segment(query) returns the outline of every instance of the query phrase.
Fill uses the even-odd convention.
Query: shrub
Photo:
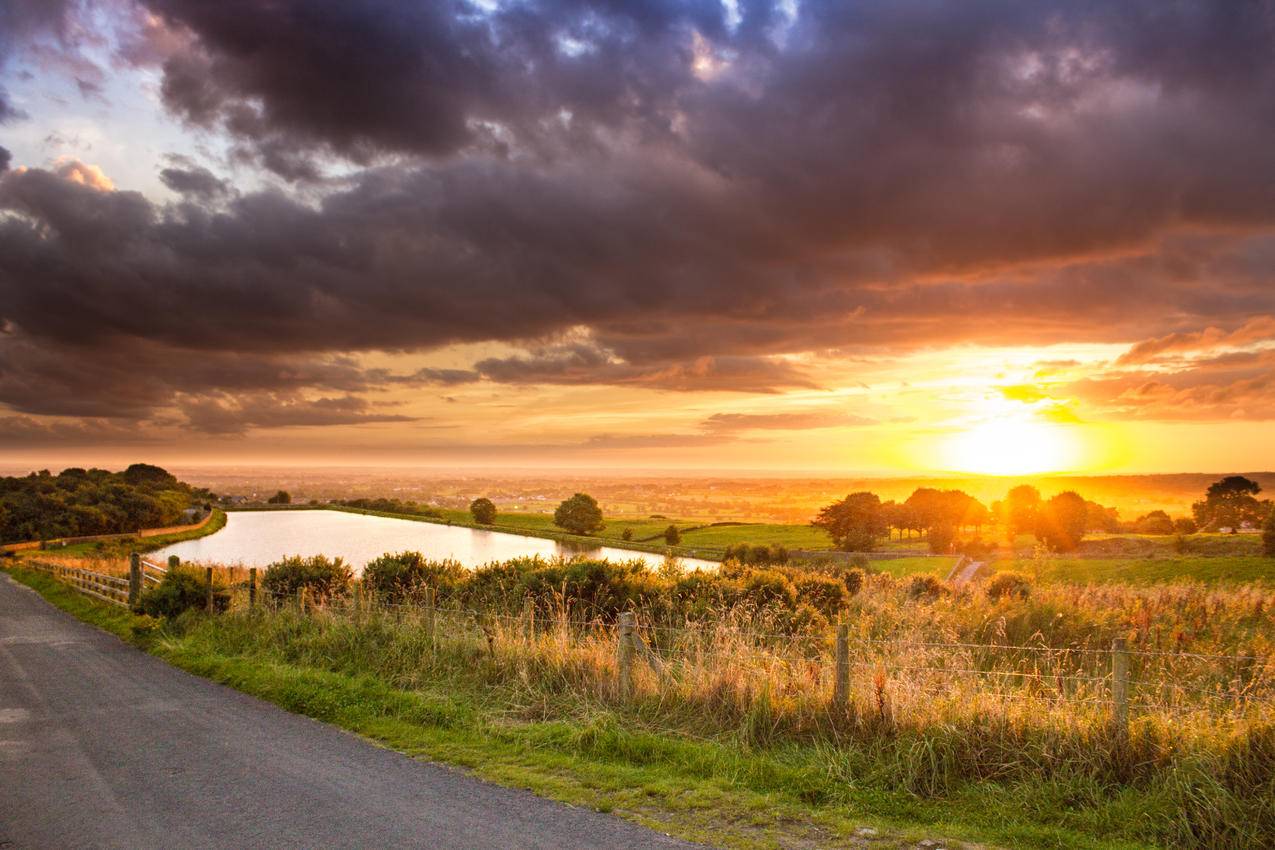
[[[1196,533],[1199,529],[1196,523],[1192,518],[1186,517],[1180,517],[1173,520],[1174,530],[1180,535],[1188,535]]]
[[[953,525],[942,523],[931,527],[927,530],[928,545],[931,552],[937,554],[950,554],[957,534]]]
[[[978,559],[987,557],[995,549],[995,545],[990,542],[984,541],[977,537],[973,539],[956,543],[953,548],[954,553],[966,555],[972,558]]]
[[[318,601],[323,601],[345,593],[348,589],[352,578],[351,570],[340,557],[330,559],[322,554],[310,557],[290,556],[271,564],[266,568],[262,581],[263,589],[276,598],[295,595],[300,588],[305,587],[310,595]]]
[[[469,572],[457,562],[450,560],[435,561],[427,559],[419,552],[409,551],[395,554],[385,554],[366,564],[362,579],[363,583],[385,601],[398,604],[405,601],[421,599],[426,588],[431,588],[445,595],[452,593],[464,582]]]
[[[865,575],[863,570],[859,567],[855,566],[845,570],[841,575],[841,579],[848,593],[852,596],[857,595],[864,585]]]
[[[621,539],[625,541],[631,541],[633,538],[633,533],[631,528],[625,528],[621,535]]]
[[[988,584],[986,591],[989,598],[993,600],[998,600],[1009,597],[1025,598],[1030,595],[1031,589],[1030,579],[1024,574],[1012,571],[998,572]]]
[[[790,581],[782,573],[772,570],[750,570],[744,577],[742,583],[742,595],[757,608],[773,605],[778,605],[791,609],[796,605],[796,593]]]
[[[664,532],[665,543],[670,546],[674,546],[680,544],[681,540],[681,534],[675,525],[670,524]]]
[[[159,584],[143,593],[139,603],[142,612],[148,616],[173,619],[190,609],[202,610],[206,607],[207,593],[206,577],[193,569],[178,568],[168,571]],[[229,608],[230,595],[226,587],[214,584],[214,606],[216,610],[223,611]]]
[[[758,566],[766,566],[774,564],[786,564],[789,559],[789,554],[785,547],[779,546],[751,545],[747,543],[739,543],[726,546],[723,556],[724,561],[733,561],[743,564]]]
[[[950,592],[945,585],[932,575],[916,575],[911,578],[907,586],[907,595],[911,600],[932,601],[945,594]]]
[[[1152,535],[1167,535],[1173,533],[1175,529],[1175,523],[1165,511],[1155,510],[1141,517],[1135,522],[1136,533]]]
[[[795,580],[794,585],[797,598],[800,603],[808,604],[829,618],[833,617],[848,603],[850,595],[845,584],[836,577],[815,573],[809,573]]]
[[[489,525],[494,524],[497,514],[497,510],[495,505],[489,498],[481,497],[472,501],[469,507],[471,514],[476,522],[480,524]]]

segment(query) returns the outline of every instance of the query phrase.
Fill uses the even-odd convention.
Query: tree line
[[[9,542],[137,532],[141,529],[177,525],[185,510],[195,505],[208,506],[216,497],[208,491],[185,484],[164,469],[147,464],[133,464],[121,472],[98,469],[69,468],[56,475],[45,469],[25,476],[0,478],[0,541]]]
[[[847,551],[870,551],[896,531],[900,540],[915,533],[925,538],[933,552],[944,553],[980,545],[983,526],[998,525],[1011,541],[1019,534],[1030,534],[1053,551],[1073,551],[1090,532],[1162,534],[1191,534],[1200,531],[1236,531],[1244,527],[1256,527],[1273,514],[1270,500],[1257,500],[1260,484],[1242,476],[1229,476],[1211,484],[1201,500],[1192,505],[1192,516],[1173,518],[1163,511],[1153,511],[1130,523],[1122,522],[1116,509],[1088,500],[1074,491],[1063,491],[1045,500],[1031,484],[1010,488],[1004,499],[993,502],[990,508],[961,490],[917,489],[904,502],[883,501],[874,493],[862,490],[823,508],[811,524],[828,532],[837,548]],[[973,535],[962,543],[960,537],[972,531]]]

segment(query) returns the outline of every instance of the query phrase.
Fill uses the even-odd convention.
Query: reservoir
[[[471,569],[487,563],[537,555],[545,559],[583,557],[621,562],[641,559],[654,569],[663,563],[663,555],[604,546],[588,547],[511,533],[326,510],[228,512],[226,527],[211,535],[174,544],[154,554],[158,561],[176,554],[183,562],[264,567],[289,555],[340,557],[358,573],[370,561],[386,553],[417,551],[434,560],[452,559]],[[716,568],[717,562],[682,557],[683,569]]]

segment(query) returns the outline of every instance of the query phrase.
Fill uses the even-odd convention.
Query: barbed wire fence
[[[205,567],[206,610],[240,616],[274,611],[347,624],[384,616],[421,631],[430,647],[447,641],[495,657],[498,652],[533,654],[552,644],[556,652],[588,655],[611,692],[622,699],[679,688],[712,688],[729,676],[753,699],[795,693],[839,715],[920,716],[935,707],[960,702],[970,711],[1043,710],[1062,716],[1102,717],[1116,736],[1127,736],[1131,721],[1149,715],[1171,720],[1202,716],[1214,725],[1275,716],[1275,657],[1129,648],[1125,637],[1115,636],[1107,648],[875,637],[857,630],[854,621],[839,622],[831,635],[759,630],[754,623],[729,620],[671,625],[633,610],[607,616],[560,602],[548,608],[527,597],[520,612],[471,608],[427,588],[402,602],[382,599],[356,582],[350,592],[325,597],[304,586],[288,594],[262,586],[255,567],[229,585],[214,580],[214,569]],[[143,592],[159,584],[170,568],[133,555],[128,579],[33,559],[25,564],[101,601],[137,610]]]

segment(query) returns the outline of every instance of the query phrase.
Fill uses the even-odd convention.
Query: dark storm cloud
[[[201,200],[211,200],[229,193],[230,187],[227,181],[216,177],[210,170],[199,166],[184,167],[169,167],[161,170],[159,175],[162,182],[170,189],[178,194],[189,195]]]
[[[815,383],[806,370],[779,354],[948,344],[1142,340],[1229,326],[1275,310],[1275,2],[1257,2],[802,2],[792,21],[772,3],[744,2],[733,26],[718,2],[530,0],[485,12],[463,3],[146,0],[161,22],[147,20],[127,58],[162,64],[164,103],[185,121],[228,134],[238,153],[292,179],[320,177],[342,159],[347,168],[302,191],[238,192],[210,172],[175,162],[160,175],[184,200],[168,206],[106,186],[86,169],[8,171],[0,183],[0,315],[0,401],[28,412],[127,410],[135,416],[172,404],[179,394],[255,392],[359,394],[389,384],[487,381],[766,391]],[[325,361],[333,352],[412,351],[493,339],[525,348],[527,353],[404,377],[350,368],[348,379],[278,367]],[[209,366],[236,351],[228,372]]]
[[[377,412],[366,399],[354,396],[326,397],[310,400],[277,393],[259,393],[231,396],[201,397],[179,401],[179,408],[191,429],[210,434],[240,434],[252,429],[291,427],[311,427],[416,421],[415,417]]]

